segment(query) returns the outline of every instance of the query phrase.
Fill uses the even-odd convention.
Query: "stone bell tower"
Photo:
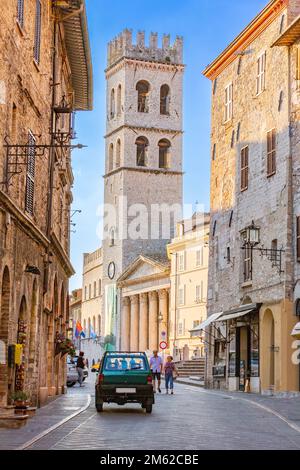
[[[177,37],[174,43],[170,45],[170,36],[163,36],[162,44],[158,45],[158,35],[151,32],[149,44],[145,44],[145,33],[139,31],[134,45],[131,30],[124,30],[119,36],[108,44],[108,62],[106,71],[107,89],[107,108],[106,157],[104,181],[104,202],[115,210],[108,210],[109,216],[105,219],[103,243],[103,284],[105,291],[105,302],[106,334],[110,334],[107,327],[111,322],[111,314],[117,311],[117,295],[116,284],[117,280],[127,267],[141,254],[151,256],[166,256],[166,245],[173,236],[176,223],[181,216],[179,209],[182,205],[182,128],[183,116],[182,103],[184,67],[183,62],[183,38]],[[168,219],[171,228],[168,232]]]

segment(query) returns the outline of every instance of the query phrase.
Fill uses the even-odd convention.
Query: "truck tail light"
[[[150,384],[152,384],[152,375],[148,375],[147,379],[147,383]]]
[[[99,374],[98,377],[98,384],[101,385],[103,383],[104,379],[104,375],[103,374]]]

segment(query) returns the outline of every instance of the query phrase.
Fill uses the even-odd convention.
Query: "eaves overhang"
[[[65,41],[68,58],[71,70],[72,82],[75,98],[75,110],[93,110],[93,75],[91,54],[86,11],[85,0],[68,0],[66,1],[57,1],[56,6],[61,13],[60,21],[63,23],[65,35]]]
[[[213,80],[235,60],[275,19],[287,6],[289,0],[271,0],[266,6],[252,21],[229,45],[212,63],[208,65],[202,73],[206,77]]]
[[[272,45],[272,47],[277,46],[292,46],[300,37],[300,14],[289,26],[278,38]]]

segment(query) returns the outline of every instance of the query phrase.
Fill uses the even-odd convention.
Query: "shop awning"
[[[261,304],[247,304],[249,305],[244,305],[236,309],[225,312],[219,317],[217,321],[223,322],[226,321],[233,319],[240,318],[252,313],[256,313],[259,309],[261,306]]]
[[[291,336],[292,336],[297,339],[300,339],[300,322],[297,324],[296,324],[291,334]]]
[[[215,313],[211,315],[203,322],[198,326],[196,327],[197,329],[197,331],[199,331],[203,330],[212,323],[217,321],[218,318],[222,315],[223,315],[223,312],[218,312],[220,313]],[[193,331],[194,333],[195,329],[194,329],[190,331]]]

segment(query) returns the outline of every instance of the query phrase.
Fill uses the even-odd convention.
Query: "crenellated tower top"
[[[126,29],[108,44],[108,67],[112,66],[124,57],[132,59],[136,59],[146,61],[156,62],[179,65],[183,63],[183,38],[177,35],[175,42],[171,45],[170,35],[163,35],[161,46],[158,43],[158,33],[151,33],[148,46],[145,43],[145,31],[140,31],[137,33],[136,44],[133,44],[133,35],[132,30]]]

